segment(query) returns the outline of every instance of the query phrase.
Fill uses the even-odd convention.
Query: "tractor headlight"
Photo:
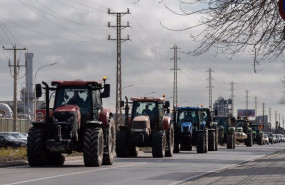
[[[75,117],[74,116],[73,114],[71,117],[67,119],[67,122],[73,122]]]
[[[58,123],[58,119],[54,117],[53,118],[53,123]]]

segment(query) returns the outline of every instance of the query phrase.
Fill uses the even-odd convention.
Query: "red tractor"
[[[47,83],[43,82],[45,93],[46,102],[45,113],[45,117],[44,121],[38,121],[32,122],[33,126],[29,130],[27,145],[27,151],[28,161],[30,166],[43,166],[48,164],[55,165],[63,165],[65,159],[63,153],[71,154],[73,151],[82,152],[85,166],[101,166],[101,164],[111,165],[114,161],[115,151],[115,125],[110,110],[102,107],[102,98],[106,98],[110,96],[110,85],[106,84],[104,79],[104,83],[93,81],[55,81],[51,82],[51,88]],[[42,89],[41,84],[36,84],[36,97],[41,97],[42,93]],[[54,97],[54,105],[50,109],[50,97]]]
[[[174,130],[173,126],[170,121],[170,117],[166,114],[170,112],[169,109],[169,101],[165,101],[165,98],[145,97],[140,97],[138,98],[131,98],[132,102],[128,102],[128,100],[126,97],[126,106],[125,104],[126,118],[125,125],[119,127],[119,131],[117,131],[116,140],[116,149],[117,157],[137,157],[138,154],[137,147],[152,147],[152,157],[170,157],[173,155],[174,141]],[[121,102],[121,106],[124,106],[124,102]],[[132,110],[130,116],[129,113],[130,109]]]

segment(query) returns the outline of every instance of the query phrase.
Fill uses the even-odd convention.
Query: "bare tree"
[[[216,47],[217,54],[229,54],[228,56],[233,57],[246,51],[248,51],[254,57],[254,69],[256,73],[255,66],[261,61],[272,61],[281,56],[285,48],[283,36],[284,24],[282,19],[279,14],[278,5],[278,0],[187,0],[179,0],[181,13],[172,10],[164,3],[167,8],[174,13],[179,15],[188,16],[199,14],[201,15],[200,24],[182,29],[185,30],[190,30],[198,27],[202,28],[198,35],[190,35],[195,41],[199,41],[199,46],[195,49],[189,52],[190,54],[199,55],[209,51],[211,47]],[[183,30],[174,30],[178,32]],[[167,27],[167,29],[172,30],[171,28]],[[195,9],[195,11],[187,11]]]

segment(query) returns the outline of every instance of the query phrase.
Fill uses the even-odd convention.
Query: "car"
[[[27,142],[27,137],[22,134],[23,133],[17,132],[8,132],[8,133],[17,139],[23,141]]]
[[[274,139],[273,137],[274,144],[275,143],[279,143],[279,139],[277,135],[278,134],[273,134]]]
[[[275,143],[274,135],[271,133],[269,134],[268,135],[269,143],[273,144],[274,143]]]
[[[269,138],[267,134],[264,134],[263,137],[263,142],[264,146],[266,143],[268,146],[269,142]]]
[[[0,148],[4,148],[11,147],[15,148],[18,147],[27,146],[27,142],[19,140],[12,136],[6,133],[0,133]]]

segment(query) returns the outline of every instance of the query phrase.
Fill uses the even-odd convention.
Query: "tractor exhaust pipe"
[[[50,104],[49,99],[49,92],[50,90],[48,84],[46,82],[42,81],[42,83],[45,87],[46,93],[46,98],[45,96],[46,100],[46,119],[45,117],[46,121],[46,122],[50,119],[49,114],[49,102]]]

